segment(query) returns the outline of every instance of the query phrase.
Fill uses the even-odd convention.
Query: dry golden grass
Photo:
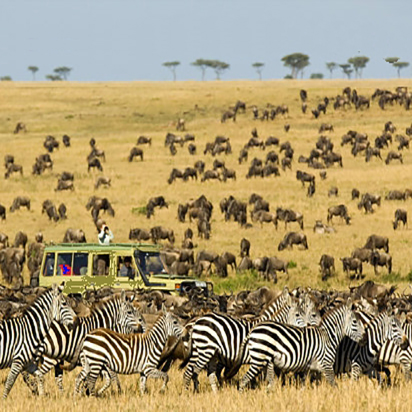
[[[67,227],[83,228],[89,240],[97,240],[93,222],[84,205],[91,194],[108,197],[116,211],[116,218],[105,217],[119,243],[127,241],[129,229],[135,227],[148,228],[158,224],[174,228],[179,245],[184,231],[190,225],[177,222],[177,205],[204,194],[214,203],[211,241],[195,240],[200,248],[238,253],[240,239],[245,236],[252,241],[252,256],[273,255],[296,262],[297,268],[290,270],[289,287],[304,286],[346,288],[349,282],[343,275],[338,257],[348,256],[354,248],[362,245],[371,232],[389,236],[395,275],[375,277],[370,267],[364,268],[368,278],[385,283],[400,283],[401,289],[410,281],[410,230],[393,231],[391,223],[395,209],[399,207],[409,208],[409,202],[386,202],[372,215],[363,215],[349,198],[352,187],[383,195],[389,190],[411,188],[412,159],[409,152],[404,153],[404,165],[387,165],[375,160],[367,165],[362,157],[352,158],[349,147],[340,147],[340,138],[349,129],[365,132],[373,139],[381,133],[385,122],[391,119],[402,134],[411,121],[410,113],[399,107],[389,107],[383,113],[374,102],[370,111],[328,111],[327,115],[317,120],[300,112],[299,89],[306,88],[309,94],[309,107],[313,107],[325,96],[335,96],[349,83],[345,81],[288,81],[256,82],[113,83],[78,84],[74,83],[0,83],[0,131],[1,155],[12,154],[24,168],[24,177],[12,176],[8,181],[1,178],[0,203],[9,207],[15,195],[29,195],[32,200],[32,212],[22,210],[8,216],[6,222],[0,222],[0,229],[12,238],[18,230],[25,230],[31,239],[37,231],[43,231],[46,240],[60,241]],[[137,377],[122,378],[125,395],[108,397],[103,400],[83,399],[74,404],[71,397],[74,373],[65,377],[67,390],[63,397],[56,393],[51,373],[46,382],[51,397],[41,400],[31,397],[19,378],[7,402],[2,404],[3,410],[99,410],[103,407],[112,410],[182,410],[292,410],[400,410],[408,408],[410,388],[403,383],[389,390],[382,390],[364,378],[358,384],[343,380],[335,391],[323,384],[314,388],[277,388],[269,395],[263,389],[239,395],[234,388],[226,388],[215,397],[204,383],[200,395],[182,394],[182,373],[173,369],[167,395],[158,395],[159,383],[149,382],[150,394],[141,399],[136,390]],[[286,232],[281,225],[277,232],[272,225],[243,230],[235,222],[225,223],[218,207],[219,201],[230,194],[245,201],[253,191],[263,195],[274,209],[278,206],[288,206],[304,214],[309,250],[277,251],[277,245]],[[282,173],[281,178],[245,179],[248,165],[237,165],[238,152],[250,136],[252,127],[257,127],[260,136],[276,135],[283,141],[290,140],[296,151],[293,172]],[[204,144],[219,134],[230,137],[234,154],[224,158],[228,167],[236,169],[238,178],[234,183],[208,182],[166,183],[171,169],[192,166],[202,155]],[[318,183],[316,195],[310,200],[295,177],[296,169],[307,169],[295,162],[300,154],[307,155],[317,139],[319,125],[323,122],[333,123],[335,131],[329,134],[335,144],[335,150],[343,155],[344,168],[328,168],[328,180]],[[269,122],[254,122],[250,112],[239,116],[237,122],[220,123],[221,112],[238,99],[263,107],[267,103],[289,105],[290,117]],[[35,156],[45,152],[42,144],[47,134],[60,138],[64,133],[72,137],[72,148],[62,148],[52,155],[55,165],[53,172],[39,177],[30,175]],[[173,159],[163,144],[166,133],[174,130],[174,123],[181,116],[185,117],[188,131],[195,134],[199,155],[189,156],[185,147]],[[96,173],[87,173],[86,157],[90,150],[88,143],[91,137],[97,138],[97,147],[106,151],[107,161],[104,165],[104,174],[112,178],[112,188],[93,191]],[[326,220],[327,207],[345,202],[354,221],[350,227],[336,220],[337,233],[333,235],[315,235],[311,230],[316,219]],[[42,201],[49,198],[56,203],[65,202],[68,208],[68,222],[53,223],[40,213]],[[170,203],[170,207],[156,212],[154,219],[148,220],[142,215],[132,213],[133,208],[144,206],[150,197],[162,193]],[[399,85],[412,87],[411,81],[354,81],[349,84],[361,94],[370,95],[378,87],[392,90]],[[324,252],[336,257],[337,275],[326,283],[320,281],[317,262]],[[145,149],[145,162],[127,163],[127,155],[142,133],[153,138],[153,146]],[[218,289],[252,287],[264,284],[255,278],[231,274],[229,279],[219,283]],[[75,172],[75,192],[56,194],[57,174],[65,170]],[[12,131],[19,120],[27,124],[27,134],[12,135]],[[340,194],[338,199],[327,198],[327,190],[336,184]],[[250,150],[250,157],[264,157],[268,151]],[[289,122],[292,129],[287,135],[282,127]],[[211,167],[214,158],[207,156],[207,166]],[[281,275],[278,287],[286,283]]]

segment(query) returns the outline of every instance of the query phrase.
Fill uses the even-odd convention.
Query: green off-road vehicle
[[[80,243],[78,244],[59,244],[46,246],[38,279],[32,278],[32,286],[50,287],[54,283],[65,282],[64,293],[74,295],[82,294],[88,289],[98,288],[106,286],[122,289],[136,289],[159,290],[174,294],[184,294],[195,288],[202,288],[207,296],[213,289],[212,283],[198,280],[187,276],[177,276],[168,274],[167,270],[160,255],[159,246],[150,244],[115,244],[105,245]]]

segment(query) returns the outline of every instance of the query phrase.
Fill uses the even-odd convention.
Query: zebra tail
[[[192,334],[190,334],[188,342],[187,351],[185,351],[183,362],[179,365],[179,370],[181,370],[185,368],[189,362],[192,355]]]

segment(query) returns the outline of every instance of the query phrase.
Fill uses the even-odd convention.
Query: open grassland
[[[350,129],[368,134],[371,141],[382,132],[384,123],[391,120],[402,134],[411,123],[411,114],[398,106],[389,107],[383,112],[374,101],[370,110],[356,112],[353,108],[335,112],[331,106],[326,115],[315,120],[309,111],[326,96],[335,97],[349,82],[343,81],[291,81],[245,82],[109,83],[78,84],[74,83],[1,83],[0,88],[0,155],[13,154],[17,163],[23,165],[24,176],[13,175],[9,180],[0,179],[0,203],[8,207],[16,195],[29,195],[32,201],[32,210],[10,213],[0,229],[12,238],[18,230],[26,231],[31,239],[37,231],[42,231],[47,241],[61,241],[67,227],[83,228],[89,241],[97,241],[95,226],[84,205],[92,194],[108,198],[115,208],[116,218],[105,217],[118,242],[128,241],[129,228],[162,225],[174,229],[179,246],[188,224],[178,223],[177,206],[203,194],[215,205],[212,221],[212,236],[210,241],[196,239],[199,248],[222,252],[226,250],[238,254],[240,238],[245,237],[252,242],[251,257],[274,256],[296,263],[296,267],[290,270],[289,286],[346,287],[349,282],[342,272],[339,257],[348,256],[354,248],[362,246],[368,235],[374,233],[389,237],[394,273],[387,277],[385,270],[376,278],[370,266],[365,267],[367,278],[386,283],[408,284],[410,280],[411,264],[409,256],[411,242],[410,229],[393,231],[391,222],[395,210],[400,207],[408,209],[410,201],[384,201],[374,214],[366,215],[358,209],[350,194],[353,187],[384,196],[390,190],[411,188],[412,157],[407,150],[404,154],[404,165],[394,162],[388,166],[376,158],[367,164],[362,156],[352,157],[349,146],[340,147],[340,137]],[[287,231],[281,223],[277,232],[273,225],[255,224],[253,228],[243,230],[234,222],[225,223],[219,208],[219,201],[231,194],[245,202],[254,191],[270,202],[272,211],[278,206],[289,207],[304,214],[305,230],[309,245],[309,251],[293,250],[277,252],[277,245]],[[260,137],[277,136],[281,142],[289,140],[295,150],[293,171],[281,172],[281,177],[245,179],[249,164],[238,165],[237,154],[250,137],[253,126],[257,128]],[[213,156],[202,154],[206,141],[213,141],[216,135],[229,136],[233,149],[233,155],[221,156],[229,167],[237,171],[237,182],[176,182],[169,186],[166,181],[173,167],[182,168],[193,165],[196,160],[205,158],[207,168],[212,168]],[[326,132],[335,144],[335,151],[343,155],[344,168],[335,166],[327,170],[328,180],[320,181],[317,171],[296,162],[300,154],[307,156],[318,138],[318,128],[322,122],[333,123],[334,132]],[[253,121],[250,109],[235,122],[220,123],[221,113],[239,99],[262,108],[268,103],[289,105],[289,116],[267,122]],[[64,133],[72,137],[72,147],[53,152],[54,170],[41,176],[31,176],[31,169],[36,156],[45,152],[43,141],[49,133],[60,140]],[[195,135],[199,154],[190,156],[186,147],[178,149],[178,154],[173,158],[163,144],[166,133],[175,131],[175,122],[180,116],[186,119],[187,132]],[[93,187],[97,172],[88,173],[86,157],[90,151],[88,142],[93,136],[97,141],[97,147],[105,151],[107,159],[103,174],[112,178],[112,188],[95,191]],[[345,203],[352,218],[352,225],[348,226],[338,219],[333,223],[338,233],[327,235],[313,234],[314,221],[321,218],[325,224],[328,206]],[[410,81],[358,81],[349,83],[362,95],[370,96],[377,87],[392,90],[397,86],[411,86]],[[41,203],[50,198],[57,206],[61,201],[67,205],[69,220],[53,224],[41,212]],[[232,275],[217,286],[217,291],[255,287],[263,283],[256,277]],[[319,258],[324,252],[336,258],[337,275],[326,283],[321,282],[318,270]],[[171,203],[169,209],[156,210],[155,217],[149,220],[139,212],[149,198],[161,194]],[[127,157],[139,134],[153,138],[153,146],[144,148],[144,161],[127,162]],[[317,175],[317,191],[313,198],[309,198],[295,176],[297,168]],[[57,174],[63,171],[75,172],[75,192],[55,192]],[[300,109],[299,91],[302,87],[308,91],[308,112],[305,116]],[[28,132],[16,135],[11,132],[18,120],[27,124]],[[250,149],[249,162],[254,156],[263,159],[270,150]],[[339,188],[339,198],[328,198],[327,193],[331,185]],[[286,122],[292,126],[288,134],[283,130]],[[292,222],[289,230],[299,229]],[[279,286],[286,282],[281,275]],[[396,149],[396,141],[389,150]],[[381,153],[384,159],[388,150]]]
[[[197,248],[238,253],[240,238],[245,237],[252,242],[251,257],[268,255],[295,262],[288,283],[281,274],[278,286],[308,286],[324,288],[347,288],[349,281],[342,272],[338,258],[349,255],[354,248],[363,245],[368,235],[375,233],[389,237],[394,273],[388,277],[384,269],[376,278],[371,267],[365,266],[366,278],[389,284],[398,284],[401,291],[412,281],[410,253],[412,240],[410,229],[394,231],[391,222],[395,210],[400,207],[411,210],[410,202],[384,201],[374,214],[364,215],[349,198],[352,187],[384,196],[390,190],[411,188],[412,155],[406,150],[403,165],[395,163],[388,166],[374,158],[369,164],[361,157],[353,158],[348,147],[340,147],[340,137],[350,129],[369,134],[371,141],[382,132],[384,123],[391,119],[401,134],[412,122],[410,113],[395,105],[382,112],[374,102],[370,110],[357,112],[353,109],[335,112],[332,108],[318,120],[300,110],[299,89],[306,88],[309,96],[309,108],[315,107],[324,96],[334,97],[349,83],[345,81],[295,81],[249,82],[126,83],[79,84],[71,83],[0,83],[0,155],[13,154],[17,163],[23,165],[24,177],[16,175],[7,180],[0,178],[0,203],[9,207],[16,195],[28,195],[32,201],[32,210],[9,213],[5,222],[0,222],[0,230],[13,238],[18,229],[27,232],[31,240],[38,231],[43,232],[47,241],[61,241],[67,227],[84,229],[89,241],[97,241],[95,226],[84,205],[92,194],[108,198],[116,211],[116,218],[105,217],[118,242],[127,242],[130,228],[163,225],[175,230],[178,246],[189,223],[178,223],[177,205],[204,194],[214,205],[211,240],[196,239]],[[40,400],[31,396],[20,377],[2,410],[137,410],[294,410],[298,411],[377,410],[408,410],[410,401],[410,386],[402,381],[389,390],[379,389],[375,383],[362,378],[360,382],[338,380],[339,388],[333,390],[325,384],[303,388],[277,386],[269,395],[263,388],[240,395],[233,386],[224,389],[215,397],[201,375],[201,394],[183,393],[182,372],[175,368],[171,371],[169,388],[165,395],[157,394],[161,383],[149,381],[149,394],[142,398],[137,391],[138,377],[120,377],[125,394],[96,399],[81,399],[74,403],[72,397],[75,373],[65,375],[65,394],[58,394],[51,374],[45,379],[49,396]],[[234,222],[225,223],[219,209],[219,201],[231,194],[245,202],[254,191],[270,202],[273,211],[278,206],[290,207],[304,214],[309,250],[277,251],[277,245],[286,232],[282,224],[277,231],[270,225],[242,229]],[[248,140],[253,127],[257,128],[260,137],[277,136],[282,141],[290,140],[295,151],[293,171],[282,172],[279,178],[245,179],[248,165],[237,165],[238,152]],[[228,168],[235,168],[238,177],[236,182],[177,182],[169,186],[166,181],[172,168],[192,166],[197,159],[206,159],[207,167],[212,168],[213,157],[202,154],[206,141],[213,141],[217,134],[230,137],[234,154],[223,157]],[[328,133],[335,145],[335,151],[343,155],[344,168],[329,168],[327,181],[320,181],[318,173],[296,162],[300,154],[307,156],[318,138],[318,128],[322,122],[333,123],[335,132]],[[239,99],[262,108],[268,103],[289,105],[289,117],[267,122],[253,121],[250,109],[234,122],[220,123],[221,113]],[[72,137],[72,147],[53,152],[54,170],[39,177],[30,174],[36,156],[45,152],[43,141],[49,133],[60,140],[64,133]],[[186,119],[187,132],[195,134],[198,154],[191,157],[184,146],[174,158],[164,146],[166,132],[174,132],[174,124],[180,116]],[[88,173],[86,158],[90,150],[89,141],[94,136],[98,147],[106,152],[103,174],[112,178],[112,188],[93,191],[96,172]],[[325,223],[328,206],[345,203],[352,218],[352,225],[348,226],[338,220],[334,224],[337,234],[317,235],[312,230],[315,220],[322,219]],[[237,275],[232,272],[226,280],[214,279],[218,292],[254,288],[264,284],[255,274]],[[351,81],[360,94],[370,96],[377,87],[392,90],[397,86],[412,86],[412,81]],[[68,207],[68,221],[54,223],[41,213],[41,203],[50,198],[56,205],[63,201]],[[153,138],[153,146],[144,148],[144,162],[127,163],[127,157],[138,136],[143,134]],[[337,274],[326,283],[321,282],[318,267],[319,258],[324,252],[336,258]],[[137,210],[144,206],[149,198],[163,194],[170,204],[169,209],[156,210],[154,218],[149,220]],[[295,177],[297,168],[317,174],[317,192],[311,199]],[[63,171],[75,172],[75,192],[55,192],[57,174]],[[19,120],[27,125],[28,133],[15,135],[11,132]],[[252,149],[248,157],[264,158],[268,150]],[[327,193],[331,185],[339,188],[339,198],[328,198]],[[283,130],[284,123],[292,125],[288,134]],[[0,371],[2,383],[8,371]]]

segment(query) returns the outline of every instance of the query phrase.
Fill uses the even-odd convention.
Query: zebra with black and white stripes
[[[266,365],[268,369],[267,379],[269,383],[268,388],[272,387],[274,380],[274,367],[283,372],[306,372],[310,370],[315,370],[323,373],[330,384],[335,386],[333,366],[338,345],[345,335],[356,341],[360,341],[364,332],[363,326],[357,319],[351,308],[352,304],[350,298],[347,303],[324,314],[321,325],[301,328],[269,321],[257,325],[253,328],[242,346],[242,350],[246,353],[245,357],[250,359],[250,367],[248,371],[240,381],[239,390],[243,391],[250,381],[255,378]]]
[[[20,317],[5,320],[0,323],[0,369],[11,368],[6,381],[3,398],[6,399],[17,377],[31,362],[35,354],[37,349],[42,342],[49,331],[51,325],[54,320],[60,322],[68,327],[72,327],[74,322],[75,314],[71,307],[68,305],[66,300],[62,293],[63,287],[54,286],[40,295],[25,311]]]
[[[380,377],[377,373],[377,366],[379,354],[385,344],[389,343],[400,350],[408,348],[409,344],[408,339],[403,330],[400,321],[394,316],[390,316],[387,312],[383,312],[372,319],[365,325],[365,334],[363,346],[349,338],[344,338],[339,346],[335,361],[334,368],[335,374],[351,373],[353,379],[357,380],[362,372],[370,377],[376,376],[380,382]]]
[[[299,306],[290,296],[286,287],[281,296],[268,307],[261,316],[253,320],[237,319],[227,315],[214,313],[207,314],[197,319],[193,327],[191,337],[191,355],[187,362],[187,367],[184,374],[184,380],[185,388],[188,389],[193,380],[195,392],[199,390],[198,375],[206,367],[212,391],[218,391],[218,376],[222,368],[231,369],[234,364],[243,363],[243,359],[238,359],[241,354],[241,345],[253,326],[269,319],[274,319],[279,322],[285,322],[303,327],[305,323],[306,314],[302,314]],[[313,307],[308,305],[311,312]],[[185,366],[184,362],[181,367]]]
[[[87,335],[82,346],[78,349],[77,353],[82,365],[82,370],[76,379],[74,392],[75,396],[80,392],[81,385],[85,380],[91,395],[95,395],[95,383],[103,369],[107,369],[110,374],[131,374],[140,373],[140,391],[142,395],[145,391],[147,378],[160,378],[164,381],[161,391],[165,390],[168,380],[168,374],[157,369],[161,355],[169,337],[180,338],[184,329],[177,317],[170,312],[166,312],[164,308],[163,313],[150,330],[143,334],[120,334],[107,329],[97,329]],[[76,355],[71,365],[77,363]]]
[[[52,323],[48,334],[36,353],[37,358],[42,358],[42,364],[34,373],[37,379],[37,388],[39,395],[44,395],[44,377],[54,366],[56,383],[60,391],[63,391],[63,372],[59,365],[63,361],[71,362],[78,346],[82,343],[87,334],[96,329],[103,328],[111,329],[121,333],[133,333],[138,331],[140,326],[144,332],[146,328],[146,324],[139,310],[133,305],[134,295],[127,297],[125,291],[122,291],[120,295],[116,295],[98,304],[87,317],[77,317],[78,321],[72,331],[58,322]],[[24,379],[31,389],[34,386],[26,374]]]

